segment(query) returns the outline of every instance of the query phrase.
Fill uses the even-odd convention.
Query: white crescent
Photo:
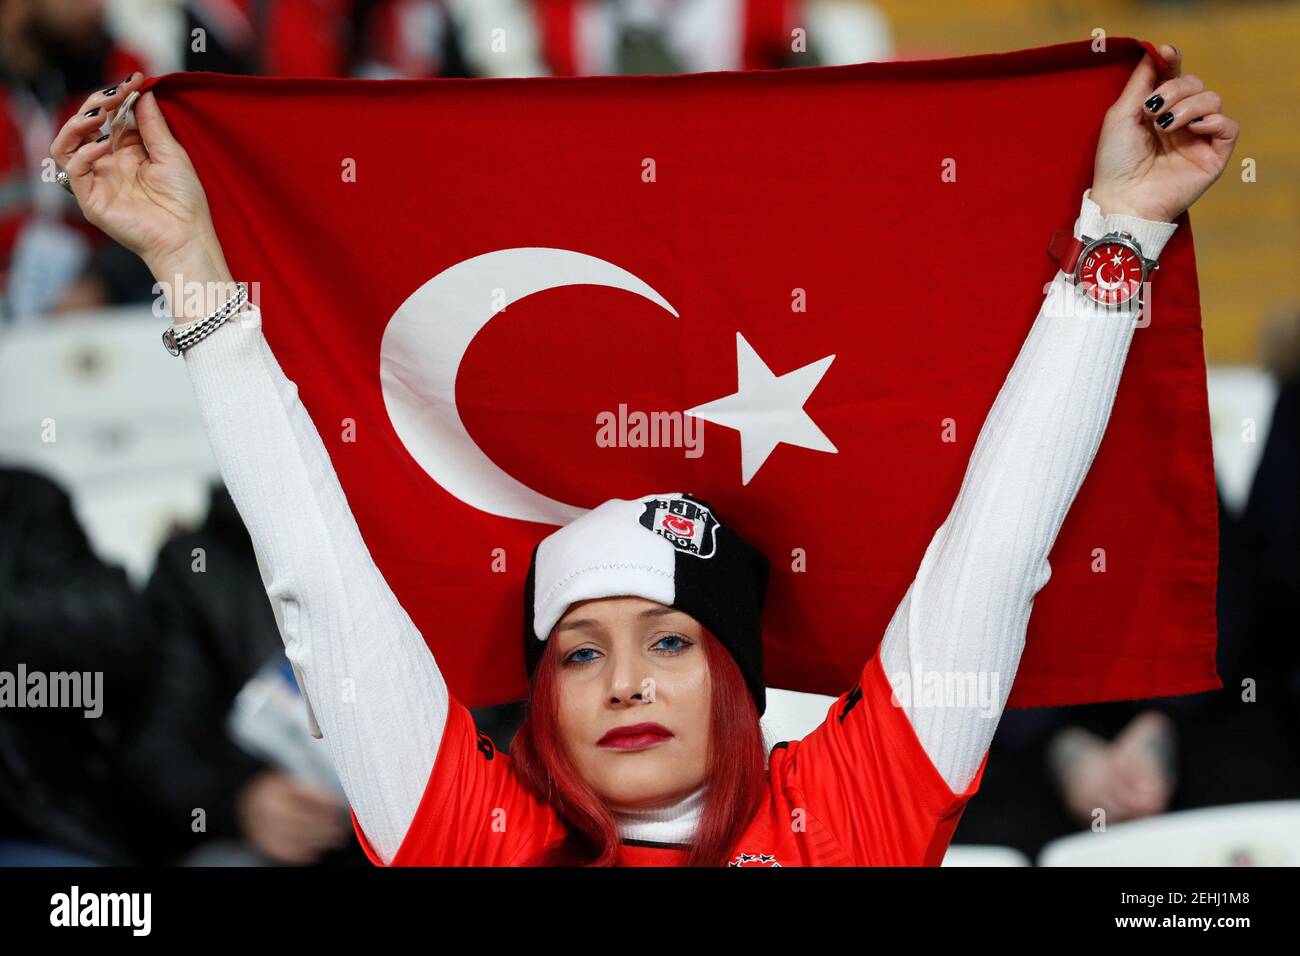
[[[386,324],[380,351],[380,375],[383,398],[393,427],[410,455],[436,483],[463,502],[491,515],[555,525],[565,525],[588,510],[540,494],[500,468],[485,454],[466,430],[455,401],[455,385],[461,362],[472,340],[497,312],[539,291],[573,285],[595,285],[625,290],[648,299],[678,318],[678,313],[655,290],[634,275],[606,260],[570,250],[540,247],[500,249],[459,262],[428,280],[404,301]]]
[[[1124,280],[1122,273],[1118,280],[1108,282],[1102,278],[1102,270],[1107,266],[1104,262],[1097,270],[1096,275],[1097,285],[1104,291],[1111,291],[1118,288],[1122,285]]]

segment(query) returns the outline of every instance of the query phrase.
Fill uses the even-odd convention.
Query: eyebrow
[[[602,626],[602,622],[593,619],[583,618],[559,625],[556,629],[557,633],[570,630]],[[666,607],[658,607],[656,608],[649,608],[641,612],[637,616],[642,619],[667,616],[682,613],[678,609]]]

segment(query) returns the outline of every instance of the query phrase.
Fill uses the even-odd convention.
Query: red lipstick
[[[613,728],[609,731],[597,742],[598,746],[627,750],[640,750],[664,741],[674,736],[665,726],[654,722],[645,722]]]

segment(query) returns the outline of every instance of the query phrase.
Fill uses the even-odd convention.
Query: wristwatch
[[[1075,238],[1072,228],[1058,230],[1049,242],[1048,253],[1057,261],[1071,283],[1083,289],[1092,300],[1109,307],[1124,305],[1134,300],[1141,302],[1141,293],[1150,274],[1159,267],[1158,262],[1145,258],[1138,240],[1130,233],[1123,231],[1111,231],[1098,238],[1086,236]]]

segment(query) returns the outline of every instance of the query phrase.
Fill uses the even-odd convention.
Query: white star
[[[806,412],[803,407],[836,356],[832,355],[777,377],[738,331],[737,336],[738,389],[734,394],[685,410],[687,414],[740,431],[742,455],[742,483],[747,485],[779,443],[784,443],[837,454],[837,449]]]

